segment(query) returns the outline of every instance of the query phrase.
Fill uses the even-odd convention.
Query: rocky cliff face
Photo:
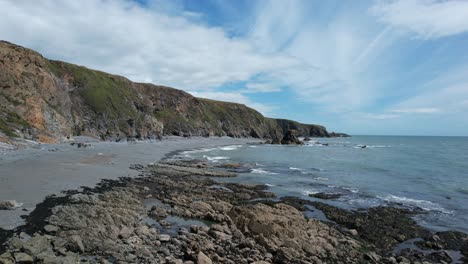
[[[243,105],[197,98],[181,90],[151,84],[135,83],[125,78],[63,62],[47,60],[36,52],[7,42],[0,41],[0,134],[10,137],[18,137],[46,142],[57,142],[69,136],[80,135],[94,136],[106,140],[115,140],[125,138],[135,138],[140,139],[157,138],[163,135],[198,136],[220,136],[270,138],[280,138],[290,129],[295,129],[303,136],[328,137],[329,134],[323,126],[301,124],[295,121],[266,118],[256,111]]]

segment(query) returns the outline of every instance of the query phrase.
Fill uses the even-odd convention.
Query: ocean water
[[[468,231],[468,137],[414,137],[392,136],[356,136],[349,138],[315,139],[304,146],[256,145],[236,145],[180,152],[180,156],[203,159],[213,163],[232,162],[250,163],[251,171],[235,178],[219,179],[223,181],[263,184],[269,186],[270,191],[274,192],[279,196],[293,195],[306,199],[317,200],[348,209],[366,208],[382,205],[396,205],[411,208],[419,207],[427,213],[416,216],[418,223],[435,231],[450,230]],[[335,200],[322,200],[309,197],[308,194],[320,192],[341,193],[341,197]]]

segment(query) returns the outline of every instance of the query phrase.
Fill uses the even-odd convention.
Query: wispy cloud
[[[393,119],[401,117],[399,116],[401,115],[391,114],[376,114],[368,113],[364,115],[365,118],[372,119],[382,120],[389,119]]]
[[[391,112],[398,113],[410,113],[427,114],[436,113],[440,112],[440,109],[436,108],[413,108],[411,109],[397,109],[391,110]]]
[[[228,37],[222,28],[207,26],[187,18],[187,14],[180,16],[167,15],[151,5],[143,7],[134,2],[122,0],[108,1],[99,0],[79,2],[46,0],[42,1],[6,1],[0,1],[0,34],[1,38],[36,49],[48,56],[123,75],[137,81],[148,81],[190,90],[202,90],[213,89],[226,83],[244,81],[261,72],[269,72],[296,64],[294,59],[278,54],[265,55],[257,52],[249,41]]]
[[[281,91],[281,89],[278,85],[271,83],[248,83],[246,86],[246,87],[248,89],[242,90],[242,92],[247,93],[262,93],[277,92]]]
[[[463,50],[468,39],[468,2],[459,0],[387,0],[365,1],[318,1],[294,0],[285,2],[273,0],[245,1],[245,5],[232,1],[196,2],[206,8],[187,8],[182,1],[150,0],[143,5],[131,0],[92,0],[82,1],[62,0],[24,1],[0,0],[0,38],[38,50],[46,56],[125,76],[136,81],[151,82],[183,89],[197,96],[246,104],[267,115],[295,117],[302,116],[304,122],[326,121],[333,130],[342,130],[342,124],[347,123],[346,132],[372,126],[373,120],[380,120],[381,129],[395,129],[397,123],[429,122],[427,126],[442,119],[446,121],[460,119],[468,109],[468,54]]]
[[[379,20],[392,26],[407,31],[412,32],[423,38],[436,38],[463,33],[468,31],[468,1],[461,0],[386,0],[384,1],[378,1],[370,10]]]

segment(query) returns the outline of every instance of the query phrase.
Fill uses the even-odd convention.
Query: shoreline
[[[66,197],[49,197],[28,217],[26,225],[18,229],[16,233],[27,232],[33,238],[20,234],[8,244],[9,252],[25,252],[35,258],[67,258],[86,261],[90,263],[129,262],[162,263],[241,263],[248,258],[250,263],[320,263],[324,261],[335,263],[408,263],[417,261],[461,263],[463,257],[459,251],[468,249],[468,235],[458,232],[444,232],[434,233],[418,225],[411,218],[416,212],[390,207],[379,207],[362,212],[345,210],[322,203],[308,201],[295,197],[285,197],[277,200],[266,186],[221,182],[210,176],[229,177],[233,166],[239,168],[242,164],[221,164],[215,167],[196,160],[180,160],[166,159],[157,164],[138,167],[142,177],[103,181],[95,187],[67,192]],[[59,244],[63,247],[48,246],[48,254],[36,252],[45,249],[31,249],[31,240],[49,245]],[[323,212],[329,221],[320,221],[307,217],[307,212]],[[127,245],[129,240],[137,244],[130,249]],[[95,218],[97,212],[104,212],[101,217]],[[283,234],[293,234],[292,240]],[[91,251],[94,259],[88,258]]]
[[[78,148],[67,143],[61,144],[41,144],[6,153],[0,157],[0,182],[2,186],[0,190],[0,200],[15,200],[24,206],[15,210],[0,210],[0,228],[11,229],[23,223],[21,216],[35,209],[36,204],[44,200],[46,196],[54,194],[60,196],[63,191],[77,189],[83,186],[93,186],[104,179],[117,179],[121,177],[137,177],[137,173],[129,168],[131,164],[148,164],[157,162],[173,152],[196,148],[237,144],[244,144],[248,142],[261,142],[257,139],[248,138],[213,137],[209,138],[197,137],[188,138],[178,137],[168,137],[163,140],[119,143],[108,142],[84,141],[91,146],[84,148]]]

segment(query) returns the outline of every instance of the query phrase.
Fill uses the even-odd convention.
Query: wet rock
[[[166,227],[166,228],[171,226],[173,225],[169,222],[165,220],[160,220],[159,222],[161,226]]]
[[[13,200],[0,200],[0,210],[13,210],[18,208],[22,206],[24,204],[22,203],[18,203],[17,201]]]
[[[281,140],[281,144],[288,145],[302,145],[305,143],[298,139],[297,134],[298,132],[295,130],[288,130]]]
[[[327,200],[332,199],[336,199],[341,197],[341,194],[339,193],[329,193],[319,192],[321,193],[309,194],[310,197],[312,197]]]
[[[390,250],[394,246],[408,239],[415,238],[426,237],[430,236],[430,232],[417,224],[411,217],[415,212],[405,209],[390,207],[379,207],[371,208],[365,212],[349,211],[318,202],[311,202],[311,205],[324,212],[327,218],[350,229],[354,229],[359,233],[359,237],[372,244],[382,251]]]
[[[161,219],[165,218],[170,214],[168,214],[166,209],[162,207],[158,206],[153,206],[148,214],[150,216],[157,219]]]
[[[133,170],[140,170],[144,169],[144,166],[140,164],[132,164],[128,167]]]

